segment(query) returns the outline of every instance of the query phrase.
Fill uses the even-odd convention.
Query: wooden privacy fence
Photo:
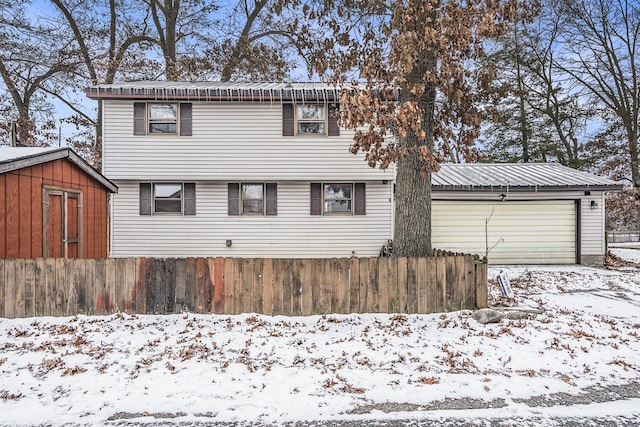
[[[386,313],[429,313],[487,306],[487,265],[470,255],[458,255],[423,258],[345,258],[323,259],[173,258],[67,259],[0,259],[0,317],[65,316],[80,314],[108,314],[119,311],[135,312],[141,314],[189,312],[227,314],[254,312],[271,315],[301,315],[361,312]]]

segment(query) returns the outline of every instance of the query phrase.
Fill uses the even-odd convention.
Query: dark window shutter
[[[146,104],[142,102],[134,102],[134,135],[146,135]]]
[[[265,183],[266,191],[265,189],[266,197],[266,215],[273,215],[273,216],[277,215],[277,183]]]
[[[340,129],[338,125],[337,117],[338,111],[338,104],[330,104],[328,109],[329,113],[328,120],[328,136],[340,136]]]
[[[152,204],[152,183],[140,183],[139,188],[139,211],[140,215],[151,215],[152,209],[151,210]]]
[[[240,183],[228,183],[228,216],[236,216],[240,214]]]
[[[295,134],[294,108],[293,104],[282,104],[283,118],[283,136],[294,136]]]
[[[180,136],[192,136],[192,103],[180,103]]]
[[[196,187],[195,183],[184,183],[184,215],[196,215],[196,191],[195,187]]]
[[[322,183],[310,183],[310,215],[322,215]]]
[[[354,215],[366,215],[366,183],[355,183],[354,194]]]

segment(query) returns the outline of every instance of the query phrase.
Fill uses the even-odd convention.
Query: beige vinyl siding
[[[585,196],[581,201],[581,211],[582,233],[581,240],[582,244],[581,251],[581,255],[603,255],[605,250],[604,241],[605,224],[604,211],[605,201],[603,192],[592,192],[591,196]],[[598,205],[597,209],[591,209],[591,200],[597,201]]]
[[[545,200],[580,200],[580,256],[596,255],[600,256],[604,255],[604,191],[592,191],[586,196],[584,191],[555,191],[551,192],[537,191],[528,191],[526,192],[512,192],[508,194],[508,201]],[[498,200],[501,193],[494,192],[456,191],[435,191],[433,195],[434,200],[455,200],[494,201]],[[598,208],[593,210],[590,207],[592,199],[598,203]]]
[[[278,182],[278,216],[227,216],[227,181],[196,182],[196,216],[166,215],[140,216],[138,209],[138,181],[116,181],[120,191],[114,197],[112,257],[145,256],[170,257],[224,256],[229,257],[292,257],[297,258],[367,256],[377,256],[381,247],[391,235],[391,209],[390,198],[391,184],[384,185],[379,182],[367,182],[367,214],[363,216],[341,215],[311,216],[309,212],[310,195],[309,181],[293,182]],[[232,247],[225,247],[226,240],[232,240]]]
[[[104,174],[112,180],[127,179],[172,180],[262,180],[266,177],[271,180],[366,180],[393,180],[393,170],[382,171],[368,167],[362,155],[349,154],[353,133],[342,130],[340,137],[312,136],[282,137],[282,107],[280,103],[210,103],[194,102],[192,114],[193,136],[159,135],[133,136],[133,101],[109,100],[104,102]]]
[[[576,262],[576,215],[575,201],[512,201],[506,202],[484,201],[436,201],[433,205],[433,247],[460,252],[468,252],[485,255],[488,236],[488,247],[496,246],[489,252],[489,262],[495,264],[568,264]],[[487,224],[487,232],[485,235],[485,224]]]

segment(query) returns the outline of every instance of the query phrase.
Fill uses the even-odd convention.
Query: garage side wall
[[[592,190],[591,195],[583,197],[580,203],[581,209],[582,234],[581,237],[581,264],[595,266],[602,266],[604,261],[605,247],[604,237],[605,231],[605,214],[604,207],[605,205],[604,192],[593,192]],[[592,200],[598,205],[592,207]]]

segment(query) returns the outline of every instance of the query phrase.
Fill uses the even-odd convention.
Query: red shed
[[[108,254],[108,194],[117,192],[117,186],[93,168],[70,148],[16,147],[0,148],[0,258],[37,258],[41,257],[90,258],[106,258]]]

